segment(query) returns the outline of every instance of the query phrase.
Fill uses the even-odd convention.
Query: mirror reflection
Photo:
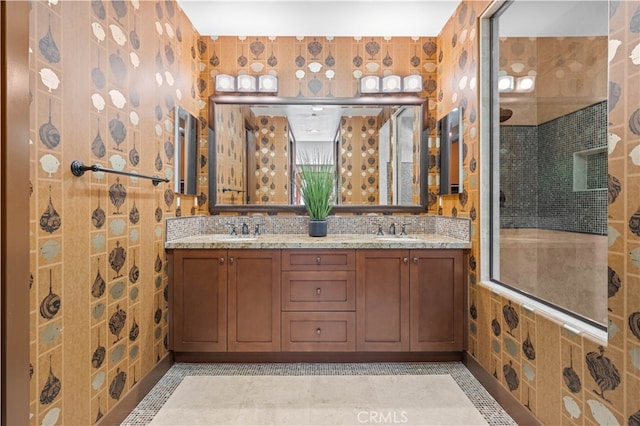
[[[419,98],[349,98],[294,99],[263,97],[213,97],[213,114],[211,122],[214,127],[215,141],[212,148],[215,160],[215,172],[210,193],[215,196],[215,206],[302,206],[302,202],[296,190],[295,171],[300,164],[300,160],[319,153],[337,168],[339,189],[336,206],[363,206],[420,207],[423,201],[420,177],[424,163],[421,158],[421,147],[423,140],[423,105],[426,100]]]
[[[455,194],[463,192],[462,180],[463,152],[461,148],[463,146],[462,137],[462,106],[454,109],[436,123],[436,132],[440,147],[440,194],[443,195]]]
[[[511,2],[493,18],[492,53],[498,53],[493,67],[496,77],[493,81],[494,110],[500,114],[494,118],[493,154],[494,160],[494,219],[492,258],[492,279],[603,328],[607,321],[607,296],[619,291],[619,283],[607,274],[607,85],[608,5],[606,1],[580,2],[557,1],[553,2]]]
[[[174,110],[175,167],[175,181],[174,192],[186,195],[197,195],[198,155],[198,134],[200,126],[197,118],[180,106],[176,106]]]

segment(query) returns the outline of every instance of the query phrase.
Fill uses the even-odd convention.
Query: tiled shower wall
[[[607,203],[606,178],[607,172],[606,155],[590,156],[587,170],[591,185],[601,185],[599,189],[577,191],[573,189],[573,153],[607,146],[607,102],[601,102],[536,126],[501,126],[500,160],[503,167],[501,175],[501,200],[500,219],[502,228],[531,228],[536,227],[544,229],[605,235],[606,231]]]

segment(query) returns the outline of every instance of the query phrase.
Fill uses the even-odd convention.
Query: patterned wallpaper
[[[531,125],[540,124],[607,99],[607,57],[599,53],[607,50],[607,37],[509,37],[500,39],[500,73],[516,77],[527,76],[536,76],[535,89],[528,93],[503,93],[500,98],[504,103],[504,115],[509,118],[504,123],[511,125]]]
[[[70,174],[69,165],[74,160],[120,170],[173,178],[175,153],[171,112],[176,104],[197,113],[195,62],[188,54],[198,38],[187,18],[172,1],[147,2],[98,0],[89,2],[32,1],[30,12],[30,180],[32,191],[30,199],[30,322],[31,402],[32,424],[91,424],[112,408],[167,352],[167,289],[166,256],[163,248],[164,218],[174,216],[176,202],[171,184],[152,185],[151,180],[90,172],[79,178]]]

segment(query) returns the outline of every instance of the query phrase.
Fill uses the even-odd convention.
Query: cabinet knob
[[[229,263],[232,264],[233,264],[235,259],[233,258],[235,257],[230,257],[229,259]]]
[[[319,256],[317,257],[316,258],[316,262],[319,266],[321,263],[321,257]]]
[[[418,263],[418,258],[417,257],[413,257],[413,263]]]
[[[319,335],[321,334],[321,328],[317,328],[316,330],[316,334]]]
[[[219,263],[222,264],[225,262],[225,258],[224,257],[220,257],[219,259]]]
[[[317,288],[316,289],[316,293],[317,295],[321,295],[321,293],[322,289],[319,287]]]
[[[405,257],[404,256],[403,261],[406,265],[407,264],[409,260],[407,259],[409,258]]]

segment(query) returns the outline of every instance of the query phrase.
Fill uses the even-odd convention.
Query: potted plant
[[[334,204],[337,179],[335,167],[330,159],[318,153],[311,158],[307,155],[301,155],[301,164],[298,165],[298,171],[300,191],[301,196],[310,219],[309,226],[309,236],[316,237],[327,236],[327,223],[326,219],[330,212]]]

